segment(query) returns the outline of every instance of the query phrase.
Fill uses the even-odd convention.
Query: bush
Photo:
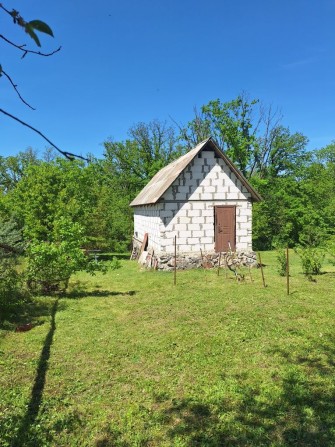
[[[334,266],[335,264],[335,236],[333,236],[325,242],[325,249],[328,255],[330,255],[330,261]]]
[[[319,275],[321,272],[322,263],[324,258],[324,254],[320,248],[314,247],[297,247],[296,251],[300,258],[303,271],[304,275],[311,280],[313,275]]]
[[[15,268],[15,264],[7,259],[0,259],[0,306],[1,314],[11,310],[21,302],[23,301],[24,297],[24,293],[22,289],[22,284],[21,279]]]
[[[22,250],[22,238],[21,231],[17,229],[16,223],[11,220],[3,221],[5,220],[0,219],[0,305],[1,317],[8,311],[13,311],[15,307],[23,301],[25,297],[25,292],[22,287],[22,280],[17,270],[18,261],[18,257]]]
[[[277,270],[280,276],[285,276],[286,274],[286,266],[287,262],[286,257],[286,253],[285,249],[277,249],[276,257],[277,263]]]
[[[98,271],[106,273],[109,268],[115,269],[120,265],[116,263],[109,264],[100,262],[87,256],[86,251],[80,247],[85,246],[85,240],[83,237],[83,229],[78,223],[74,223],[62,217],[55,225],[53,237],[53,241],[47,242],[35,241],[31,243],[28,249],[28,264],[26,274],[27,283],[29,288],[37,293],[49,294],[57,292],[63,292],[67,289],[69,280],[72,274],[78,271],[83,270],[93,275]]]

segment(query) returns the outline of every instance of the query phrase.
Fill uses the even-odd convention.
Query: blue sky
[[[21,61],[19,52],[0,41],[0,63],[18,86],[23,97],[38,110],[32,111],[22,104],[4,77],[0,78],[1,107],[39,129],[63,150],[83,154],[92,153],[100,157],[103,152],[102,142],[111,137],[115,140],[125,140],[130,126],[139,121],[148,122],[153,119],[168,120],[170,116],[179,123],[185,123],[193,118],[193,109],[207,103],[211,99],[231,100],[244,90],[253,98],[259,98],[264,104],[279,108],[283,115],[283,122],[292,132],[299,131],[309,137],[309,149],[323,147],[335,139],[335,0],[192,0],[155,1],[151,0],[129,0],[117,1],[97,0],[90,2],[75,0],[4,0],[3,4],[9,9],[16,8],[26,20],[41,19],[50,25],[55,35],[54,39],[41,35],[42,51],[49,51],[62,44],[62,51],[49,58],[27,56]],[[38,135],[0,114],[0,155],[14,155],[30,146],[42,153],[48,144]],[[34,44],[1,13],[1,32],[19,44],[26,42],[34,49]]]

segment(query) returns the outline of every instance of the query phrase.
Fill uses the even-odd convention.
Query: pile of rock
[[[239,267],[245,266],[248,267],[253,267],[257,266],[257,258],[255,252],[238,252],[234,253],[221,253],[221,258],[219,253],[205,254],[177,255],[176,266],[178,270],[184,270],[198,268],[213,268],[218,267],[219,261],[222,267],[226,266]],[[158,256],[149,256],[149,260],[146,251],[139,261],[143,265],[150,268],[154,267],[156,269],[166,271],[174,270],[175,266],[175,260],[174,255],[169,254]]]

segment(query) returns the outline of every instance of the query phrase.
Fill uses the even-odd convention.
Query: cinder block
[[[198,201],[200,202],[192,202],[193,210],[201,210],[205,209],[206,204],[204,202]]]
[[[241,222],[239,219],[240,229],[243,230],[247,230],[251,227],[250,226],[248,222]],[[243,217],[245,217],[244,215]]]
[[[169,211],[176,211],[177,207],[177,204],[176,203],[168,202],[166,203],[165,204],[165,210],[167,211],[171,210]]]
[[[192,231],[192,238],[200,238],[204,236],[204,235],[203,231],[195,230],[196,231]]]
[[[243,243],[247,244],[250,243],[250,237],[248,236],[242,236],[238,238],[239,243],[243,244]]]
[[[192,224],[199,224],[197,225],[204,224],[205,222],[205,217],[201,215],[202,216],[196,216],[192,217],[191,225]]]
[[[200,216],[201,214],[201,210],[199,209],[192,209],[194,210],[189,210],[187,214],[189,217],[193,217]]]
[[[183,201],[188,199],[188,193],[182,192],[183,193],[178,192],[175,197],[176,200],[183,200]]]
[[[182,245],[186,245],[187,243],[187,238],[183,237],[181,237],[177,236],[177,244],[178,246]]]
[[[211,194],[216,192],[216,190],[215,186],[208,186],[206,189],[206,193],[210,193]]]
[[[191,223],[191,218],[189,217],[185,217],[187,216],[183,217],[181,216],[179,219],[179,223],[182,224],[186,224]]]
[[[209,193],[205,192],[206,193],[202,193],[201,196],[201,200],[213,200],[213,193]]]
[[[174,226],[174,230],[177,231],[183,231],[187,230],[187,225],[185,224],[181,224],[182,223],[178,224],[175,224]]]
[[[199,238],[194,238],[190,237],[192,238],[188,238],[188,245],[195,245],[199,243]]]
[[[202,237],[201,239],[201,243],[204,244],[212,244],[213,242],[213,237],[211,237],[205,236],[207,237]]]
[[[200,193],[199,191],[195,191],[189,196],[189,200],[200,200]]]
[[[206,231],[208,230],[212,230],[213,232],[213,224],[209,223],[205,223],[207,224],[203,224],[202,229]]]
[[[237,229],[236,235],[239,239],[240,238],[244,237],[248,235],[247,229]]]
[[[208,210],[203,210],[202,212],[202,216],[207,218],[208,217],[213,217],[214,212],[213,209],[206,209]]]
[[[187,228],[188,228],[189,231],[198,230],[200,229],[200,225],[198,224],[197,224],[191,223],[193,224],[188,224]]]

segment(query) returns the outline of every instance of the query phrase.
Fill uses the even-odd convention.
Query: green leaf
[[[39,39],[34,31],[32,25],[31,27],[30,23],[27,23],[25,26],[25,30],[30,37],[34,40],[38,47],[42,47],[41,46]]]
[[[33,29],[34,29],[40,32],[42,32],[51,36],[54,37],[53,32],[49,26],[44,22],[39,20],[33,20],[28,23]]]

